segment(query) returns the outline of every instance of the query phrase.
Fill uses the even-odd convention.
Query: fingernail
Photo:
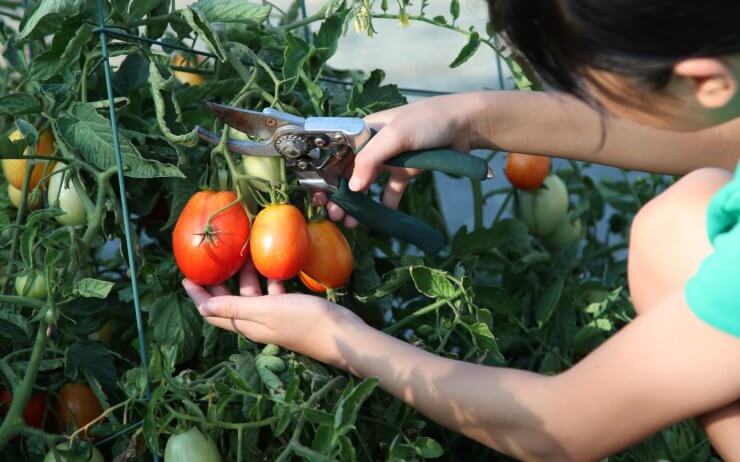
[[[359,191],[361,188],[360,180],[355,177],[352,177],[349,182],[349,186],[350,190],[355,191]]]

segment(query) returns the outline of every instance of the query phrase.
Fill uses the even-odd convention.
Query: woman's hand
[[[241,270],[239,278],[239,296],[233,296],[224,285],[202,287],[187,279],[183,280],[183,286],[205,320],[211,325],[241,334],[258,343],[274,344],[338,367],[346,367],[338,350],[337,337],[341,329],[355,328],[370,329],[360,318],[346,308],[330,303],[322,298],[301,294],[286,294],[281,281],[267,280],[268,295],[262,295],[258,277],[252,263],[248,262]]]
[[[408,151],[441,147],[450,147],[466,153],[471,149],[471,121],[474,116],[474,107],[479,105],[474,94],[458,94],[425,99],[403,106],[369,115],[365,119],[369,126],[378,131],[377,135],[372,138],[355,158],[353,170],[344,174],[351,175],[349,186],[352,191],[366,191],[381,172],[386,171],[391,174],[382,198],[383,205],[396,209],[410,179],[419,173],[417,169],[390,167],[383,165],[387,160]],[[353,218],[345,215],[345,211],[335,204],[328,201],[325,193],[316,193],[313,198],[317,205],[327,205],[327,210],[330,218],[337,221],[345,217],[345,225],[350,228],[355,227],[358,222]]]

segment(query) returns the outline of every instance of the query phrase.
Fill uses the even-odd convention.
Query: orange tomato
[[[21,190],[15,188],[12,184],[8,184],[8,194],[10,202],[15,208],[19,208],[21,200]],[[29,200],[27,203],[27,210],[34,210],[39,209],[42,205],[40,198],[40,196],[36,196],[39,198],[37,201],[31,202],[30,197],[34,197],[29,194]]]
[[[2,159],[2,166],[3,172],[8,182],[14,187],[20,191],[24,182],[27,159]],[[54,138],[50,130],[45,130],[40,133],[36,147],[37,155],[46,156],[52,155],[55,151]],[[41,161],[36,163],[33,168],[29,186],[29,190],[36,186],[46,172],[52,172],[55,162],[51,162]],[[21,140],[23,136],[19,130],[16,130],[9,135],[9,139],[13,141]],[[32,150],[27,148],[24,155],[31,155]]]
[[[308,257],[300,273],[300,279],[309,290],[321,293],[326,292],[326,288],[336,289],[344,285],[349,280],[353,267],[353,258],[351,249],[349,244],[339,227],[329,220],[322,220],[317,222],[313,222],[308,225],[309,241],[309,250]]]
[[[253,262],[258,272],[269,279],[286,280],[295,277],[305,264],[309,251],[309,236],[305,219],[301,211],[293,205],[287,204],[271,205],[260,211],[254,221],[250,241],[250,248]]]
[[[532,190],[541,187],[545,179],[549,175],[551,161],[549,157],[543,156],[515,153],[511,153],[506,160],[505,169],[505,174],[513,186],[522,190]]]
[[[173,75],[178,82],[189,85],[194,86],[202,84],[205,80],[203,76],[199,74],[173,70]],[[199,60],[195,57],[191,58],[186,58],[181,55],[177,54],[172,57],[171,64],[176,67],[195,67],[199,64]]]
[[[98,399],[89,386],[77,383],[68,383],[58,391],[56,404],[57,420],[60,431],[67,431],[73,429],[80,428],[97,418],[103,411],[102,407]]]

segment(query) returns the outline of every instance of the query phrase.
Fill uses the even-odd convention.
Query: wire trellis
[[[121,207],[122,211],[128,271],[131,276],[131,284],[141,364],[146,381],[146,400],[150,400],[152,391],[148,373],[148,358],[144,333],[143,317],[140,302],[137,271],[127,194],[126,182],[123,172],[123,163],[120,145],[119,130],[112,81],[112,73],[108,48],[108,37],[114,37],[123,41],[131,41],[159,46],[166,50],[184,51],[210,58],[216,58],[215,54],[209,52],[139,36],[105,25],[103,0],[97,0],[98,26],[93,32],[99,35],[102,54],[101,62],[103,66],[109,107],[109,113],[112,132]],[[399,91],[404,94],[424,97],[450,94],[452,92],[413,88],[399,87]],[[98,445],[104,445],[143,426],[143,421],[137,421],[96,443]],[[354,81],[329,77],[320,77],[320,80],[326,83],[351,86]],[[504,89],[501,58],[497,54],[496,61],[499,89]],[[302,19],[306,19],[307,15],[305,0],[301,0],[299,6]],[[310,41],[311,37],[308,24],[302,28],[305,40]],[[159,455],[155,453],[151,456],[155,462],[159,462]],[[23,9],[28,10],[28,0],[23,0]]]

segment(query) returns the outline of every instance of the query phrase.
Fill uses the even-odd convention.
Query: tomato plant
[[[271,279],[284,280],[297,276],[307,260],[309,253],[309,235],[306,221],[301,211],[293,205],[287,204],[268,205],[255,217],[250,241],[251,257],[256,269],[264,276]]]
[[[247,240],[249,235],[249,221],[243,209],[236,201],[237,196],[232,192],[217,192],[201,191],[192,196],[188,201],[178,219],[173,232],[173,250],[176,262],[185,276],[198,284],[211,285],[222,282],[234,275],[248,258]]]
[[[550,171],[550,157],[516,153],[510,153],[507,158],[504,169],[506,175],[512,185],[517,188],[523,190],[532,190],[541,187]]]
[[[90,387],[86,385],[78,383],[70,383],[64,385],[57,393],[56,403],[55,407],[57,416],[57,421],[60,431],[65,431],[69,429],[75,429],[83,427],[99,416],[103,411],[102,407],[98,399]]]
[[[333,222],[325,220],[308,223],[308,232],[309,242],[307,258],[301,269],[300,279],[311,291],[323,293],[327,288],[335,289],[345,285],[349,279],[353,268],[353,261],[351,248],[342,232]]]
[[[51,448],[94,438],[100,450],[87,444],[60,460],[147,460],[199,441],[183,460],[204,449],[213,460],[421,460],[509,460],[463,436],[455,435],[377,388],[377,381],[360,379],[295,353],[253,342],[205,323],[181,287],[182,274],[206,285],[224,282],[236,293],[235,281],[227,281],[251,254],[262,275],[281,279],[302,277],[285,285],[289,291],[322,291],[325,286],[342,288],[331,296],[381,330],[433,353],[469,362],[556,374],[580,360],[635,315],[626,289],[625,249],[629,225],[637,209],[668,186],[672,179],[659,176],[598,177],[590,165],[563,162],[539,188],[536,181],[482,191],[483,185],[440,190],[439,176],[425,173],[413,178],[399,208],[449,234],[449,244],[439,256],[422,256],[404,243],[357,228],[345,232],[352,251],[332,224],[307,225],[297,205],[310,199],[282,159],[237,154],[198,141],[195,125],[244,139],[248,137],[215,121],[203,102],[215,101],[254,110],[270,107],[302,116],[363,116],[406,103],[406,98],[381,70],[334,69],[330,62],[348,34],[377,32],[378,21],[419,22],[467,43],[449,62],[461,73],[473,53],[491,53],[499,41],[466,22],[460,12],[468,2],[372,2],[364,0],[310,2],[315,14],[302,18],[299,3],[240,0],[200,0],[188,6],[162,0],[103,1],[107,45],[113,61],[110,75],[126,191],[120,189],[96,1],[30,0],[27,10],[16,0],[2,3],[0,27],[0,152],[4,174],[0,184],[0,382],[14,392],[0,425],[0,460],[51,462]],[[682,460],[709,462],[713,454],[697,425],[680,424],[614,457],[609,461]],[[51,390],[47,419],[61,421],[36,430],[23,415],[38,390]],[[512,77],[519,88],[535,87],[532,79],[507,56]],[[21,193],[28,160],[35,162],[25,197]],[[449,195],[469,205],[449,212]],[[106,414],[86,432],[73,429],[101,415]],[[514,184],[514,158],[505,170]],[[470,215],[473,226],[459,226]],[[577,237],[578,245],[560,245]],[[374,66],[385,64],[380,53]]]
[[[214,442],[196,428],[192,427],[181,433],[170,436],[166,444],[164,456],[165,460],[170,460],[174,461],[181,460],[188,460],[196,462],[221,462],[219,450]]]

